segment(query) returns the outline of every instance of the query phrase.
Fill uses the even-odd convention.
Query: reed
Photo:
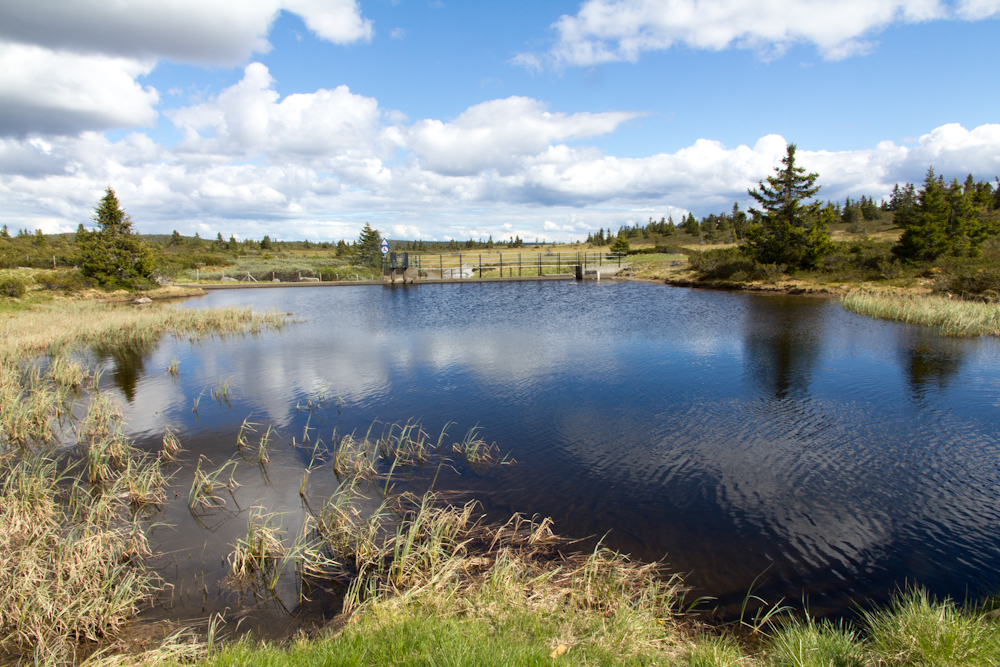
[[[188,496],[188,506],[192,511],[199,508],[211,509],[226,507],[226,501],[218,492],[225,488],[231,492],[239,487],[232,474],[236,467],[236,462],[232,460],[228,461],[216,470],[208,472],[202,468],[202,462],[212,463],[205,456],[201,455],[197,462]],[[227,482],[220,481],[228,470],[230,474]]]
[[[1000,304],[977,302],[931,295],[914,295],[896,294],[864,290],[854,290],[843,297],[843,305],[848,310],[873,317],[911,323],[938,327],[941,334],[960,337],[977,336],[1000,336]]]
[[[211,397],[214,401],[218,401],[220,405],[224,404],[228,406],[230,405],[229,399],[231,398],[232,394],[230,388],[231,377],[224,380],[224,381],[220,378],[217,383],[217,385],[210,393]]]
[[[284,315],[237,309],[210,311],[118,308],[94,303],[53,302],[2,317],[0,344],[0,583],[0,630],[0,650],[10,656],[28,656],[37,663],[72,663],[81,641],[105,641],[116,634],[155,588],[144,562],[151,552],[146,536],[149,509],[163,502],[166,479],[159,461],[173,460],[181,446],[169,428],[164,434],[164,449],[158,459],[137,450],[127,436],[121,409],[112,395],[98,391],[100,368],[86,368],[73,354],[87,347],[103,350],[116,348],[149,349],[164,335],[194,339],[217,335],[240,335],[282,325]],[[202,472],[201,487],[194,489],[193,502],[213,502],[221,471]]]
[[[62,487],[72,473],[53,458],[40,455],[25,455],[5,469],[0,494],[0,580],[18,584],[0,586],[0,649],[33,655],[36,662],[70,661],[80,640],[96,641],[121,628],[152,589],[147,573],[130,565],[136,547],[129,525],[119,523],[125,508],[116,494],[93,494],[71,486],[72,502],[59,501],[66,495]]]
[[[165,461],[174,461],[182,448],[179,440],[168,426],[165,430],[162,442],[163,446],[161,452],[161,459]]]
[[[286,563],[288,562],[291,550],[285,545],[280,525],[275,525],[274,520],[277,515],[273,513],[265,513],[262,507],[252,507],[248,513],[247,536],[237,540],[229,559],[231,581],[239,587],[253,590],[261,586],[273,592]]]
[[[94,345],[113,347],[137,347],[153,345],[166,335],[180,339],[190,338],[195,340],[213,336],[235,336],[258,333],[266,329],[280,329],[287,321],[285,314],[274,311],[256,313],[250,308],[227,308],[208,310],[171,308],[167,307],[139,309],[85,301],[77,302],[61,301],[41,305],[30,311],[4,318],[5,337],[0,338],[0,358],[21,360],[48,353],[52,349],[72,350]]]

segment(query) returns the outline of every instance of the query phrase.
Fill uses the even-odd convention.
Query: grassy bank
[[[523,589],[531,598],[519,593],[520,581],[514,580],[506,593],[494,589],[462,598],[449,598],[448,593],[391,603],[373,604],[344,627],[319,638],[298,640],[286,647],[246,642],[228,646],[202,660],[200,664],[222,667],[241,665],[538,665],[567,664],[600,665],[664,665],[692,667],[930,667],[994,666],[1000,658],[1000,634],[994,617],[984,609],[962,609],[947,601],[935,601],[918,588],[902,593],[888,609],[867,615],[857,627],[806,620],[770,626],[751,634],[707,629],[678,621],[654,604],[624,599],[614,584],[605,586],[583,605],[570,591],[560,600],[538,594],[536,588]],[[586,581],[574,581],[575,593]]]
[[[848,310],[873,317],[923,325],[939,327],[941,334],[952,336],[1000,336],[1000,304],[971,301],[932,295],[915,295],[863,290],[855,290],[843,297],[844,307]]]
[[[78,353],[88,348],[108,350],[123,347],[148,350],[165,335],[195,338],[216,335],[236,335],[282,325],[283,315],[252,313],[248,308],[205,311],[117,306],[93,302],[52,301],[27,310],[0,315],[0,498],[0,654],[44,664],[77,663],[100,643],[119,632],[158,585],[144,565],[149,552],[146,537],[152,510],[162,501],[165,477],[161,462],[171,457],[169,447],[158,458],[137,450],[126,435],[121,410],[112,396],[98,390],[99,369],[87,367]]]

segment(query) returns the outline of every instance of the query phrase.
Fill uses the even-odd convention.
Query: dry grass
[[[146,508],[162,503],[166,480],[159,461],[175,457],[180,445],[169,430],[164,437],[164,451],[159,459],[137,450],[127,436],[121,409],[111,394],[96,392],[98,369],[87,369],[72,355],[85,347],[150,349],[164,334],[195,339],[212,335],[236,335],[282,325],[284,316],[273,313],[258,315],[247,309],[204,311],[168,308],[138,309],[94,303],[61,301],[0,317],[0,486],[0,651],[51,664],[75,662],[82,642],[105,641],[119,631],[154,587],[143,561],[148,556]]]
[[[6,466],[0,491],[0,593],[0,649],[28,653],[42,661],[71,660],[80,640],[97,640],[120,629],[151,590],[150,578],[143,569],[132,566],[132,559],[143,554],[145,539],[135,534],[127,507],[113,488],[108,494],[94,494],[75,484],[65,489],[65,483],[72,470],[58,473],[59,462],[43,456],[28,456]]]
[[[848,310],[873,317],[929,326],[937,326],[943,335],[964,337],[975,336],[1000,336],[1000,304],[976,302],[931,295],[911,295],[862,290],[855,290],[843,297],[843,305]]]

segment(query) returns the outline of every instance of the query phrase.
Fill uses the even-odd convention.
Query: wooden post
[[[481,280],[483,276],[482,271],[482,254],[480,254],[479,257],[479,266],[480,278]]]
[[[503,276],[503,267],[502,256],[502,252],[500,252],[499,255],[500,275],[501,279]]]
[[[542,256],[540,252],[538,255],[538,275],[542,277]]]
[[[443,255],[439,255],[439,264],[440,276],[438,276],[442,279],[444,278],[443,273]]]
[[[522,273],[521,253],[518,253],[518,259],[519,277],[521,277]]]

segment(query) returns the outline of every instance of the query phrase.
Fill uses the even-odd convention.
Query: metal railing
[[[490,251],[486,252],[458,252],[446,254],[422,254],[408,253],[408,268],[417,269],[419,277],[433,279],[455,279],[538,276],[574,273],[576,266],[582,266],[586,270],[608,265],[621,266],[623,254],[607,252],[511,252]],[[394,268],[401,270],[403,266],[403,251],[396,251],[396,267],[391,267],[390,256],[383,256],[383,270]]]

